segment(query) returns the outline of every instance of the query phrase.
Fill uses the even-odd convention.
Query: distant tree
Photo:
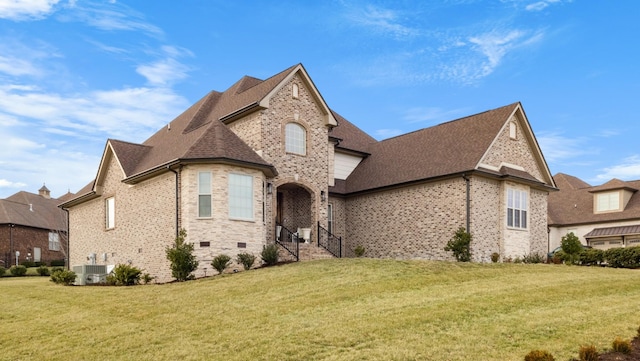
[[[574,264],[578,262],[580,258],[580,254],[583,249],[582,245],[578,237],[572,232],[571,232],[561,238],[561,248],[565,255],[565,260],[570,264]]]

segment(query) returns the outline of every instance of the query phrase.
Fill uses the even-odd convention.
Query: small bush
[[[25,276],[28,268],[22,265],[17,265],[19,266],[12,266],[9,270],[12,275],[18,277]]]
[[[601,264],[604,260],[604,251],[599,249],[595,249],[591,248],[592,249],[587,249],[583,250],[580,254],[580,264],[588,266],[597,265]]]
[[[363,256],[365,252],[365,247],[361,245],[359,245],[354,248],[354,253],[357,258],[358,256],[358,258]]]
[[[0,277],[4,276],[4,275],[6,271],[7,270],[3,267],[0,267]]]
[[[21,265],[27,268],[29,268],[36,267],[36,263],[32,261],[25,261],[27,260],[20,262]]]
[[[450,239],[446,246],[443,250],[452,252],[457,261],[462,262],[468,262],[471,260],[470,245],[472,238],[471,234],[467,232],[464,227],[460,227],[455,233],[452,239]]]
[[[533,254],[526,255],[522,258],[523,263],[531,264],[544,263],[545,261],[545,256],[535,253]]]
[[[524,360],[527,361],[555,361],[555,358],[548,352],[544,350],[532,350],[525,356]]]
[[[599,355],[595,346],[594,345],[590,345],[588,346],[581,346],[579,352],[579,357],[580,361],[598,361]]]
[[[230,257],[224,254],[222,254],[217,256],[212,260],[211,264],[213,268],[217,270],[219,274],[222,274],[227,267],[229,266],[231,259]]]
[[[42,265],[38,267],[36,271],[41,276],[50,276],[50,272],[48,267]]]
[[[498,262],[500,258],[500,254],[496,252],[495,252],[491,254],[491,259],[492,263],[496,263]]]
[[[617,337],[612,343],[612,349],[616,352],[622,353],[625,354],[629,354],[631,351],[631,345],[630,341],[621,339],[622,338]]]
[[[561,238],[561,246],[562,250],[566,255],[564,260],[566,264],[575,264],[579,263],[580,257],[583,247],[578,237],[572,232],[571,232]]]
[[[184,281],[196,278],[192,273],[197,269],[199,263],[193,253],[194,249],[194,245],[191,243],[186,243],[185,240],[187,235],[186,230],[181,229],[178,236],[175,240],[174,245],[166,248],[166,256],[171,264],[172,276],[178,281]]]
[[[155,277],[154,277],[147,273],[144,273],[141,278],[142,281],[145,285],[150,283]]]
[[[278,261],[278,249],[276,244],[270,244],[268,245],[263,247],[263,249],[261,253],[261,257],[263,261],[267,266],[271,266],[276,264]]]
[[[246,253],[239,253],[241,254],[237,254],[237,260],[236,258],[237,263],[242,264],[245,270],[249,270],[253,265],[255,262],[256,256],[252,254]]]
[[[66,264],[64,259],[59,259],[61,260],[52,260],[50,264],[52,268],[53,267],[64,267],[65,265]]]
[[[107,282],[111,284],[113,281],[116,286],[127,286],[139,284],[142,271],[136,267],[125,264],[118,264],[114,269],[112,275],[112,279]]]
[[[619,248],[615,248],[607,249],[604,253],[604,258],[610,267],[619,268],[640,268],[640,247],[636,246],[635,247]]]
[[[76,273],[72,271],[59,268],[55,268],[51,274],[51,281],[57,284],[61,284],[67,286],[72,285],[75,281],[76,277]]]

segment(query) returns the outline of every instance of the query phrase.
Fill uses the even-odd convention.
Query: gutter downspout
[[[173,169],[169,166],[167,166],[167,169],[175,174],[175,200],[176,204],[175,205],[176,210],[175,217],[175,227],[176,239],[179,235],[179,172]]]
[[[470,178],[465,174],[463,174],[462,177],[465,180],[466,184],[466,231],[467,233],[471,233],[470,226]]]
[[[14,227],[14,224],[9,223],[10,236],[10,240],[9,259],[9,266],[8,264],[9,268],[13,263],[12,257],[14,256],[13,243],[12,231]]]
[[[66,212],[67,218],[67,230],[66,235],[67,239],[66,252],[66,259],[67,269],[70,270],[70,217],[69,210],[66,208],[61,208]]]

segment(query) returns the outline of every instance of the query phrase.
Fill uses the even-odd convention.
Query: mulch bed
[[[636,337],[631,342],[632,349],[631,353],[627,354],[620,353],[611,351],[606,353],[601,354],[598,360],[601,361],[640,361],[640,338]]]

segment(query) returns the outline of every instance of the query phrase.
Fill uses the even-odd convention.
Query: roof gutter
[[[247,112],[256,110],[259,108],[263,108],[264,110],[264,107],[260,106],[260,103],[256,101],[247,105],[219,118],[219,119],[222,123],[227,124],[237,119]]]

